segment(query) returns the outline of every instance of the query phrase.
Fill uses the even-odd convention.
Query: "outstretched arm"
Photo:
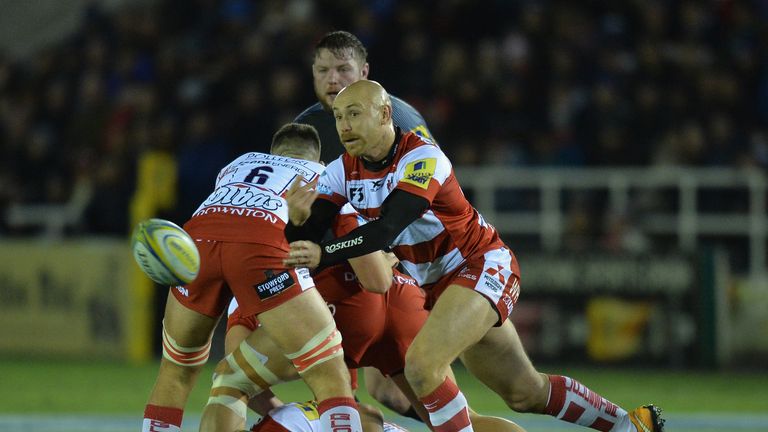
[[[429,208],[429,202],[425,198],[400,190],[394,190],[382,205],[380,217],[375,220],[355,229],[346,235],[317,245],[316,242],[296,241],[291,243],[291,251],[288,259],[284,261],[285,265],[293,267],[316,267],[320,265],[330,265],[381,250],[385,250],[404,229],[423,214]]]

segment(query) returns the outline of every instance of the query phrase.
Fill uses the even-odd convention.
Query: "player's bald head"
[[[391,110],[391,100],[385,89],[378,82],[370,80],[360,80],[345,87],[337,96],[333,104],[333,108],[343,108],[354,104],[358,104],[367,107],[379,108],[383,106],[389,106]]]
[[[390,98],[385,89],[378,82],[367,80],[360,80],[345,87],[336,97],[333,103],[333,113],[336,120],[336,128],[342,143],[348,154],[372,161],[378,161],[383,159],[394,144],[395,130],[392,120],[392,106]]]

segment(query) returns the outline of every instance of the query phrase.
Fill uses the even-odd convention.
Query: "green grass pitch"
[[[0,430],[23,430],[33,432],[134,432],[139,430],[144,406],[156,374],[157,362],[142,365],[102,362],[89,363],[63,360],[0,360]],[[540,371],[569,375],[581,381],[610,400],[628,409],[651,402],[663,407],[667,421],[667,432],[768,432],[768,375],[764,371],[748,372],[681,371],[605,368],[581,368],[562,366],[539,365]],[[459,384],[475,410],[487,414],[506,417],[516,421],[529,432],[575,432],[586,429],[555,420],[547,416],[515,413],[506,408],[499,398],[459,367],[456,371]],[[212,362],[202,373],[188,403],[183,427],[185,431],[197,430],[200,413],[206,401],[212,368]],[[278,385],[275,392],[285,401],[310,399],[310,391],[300,382]],[[424,425],[398,416],[384,409],[385,417],[405,426],[412,432],[429,432]],[[359,395],[364,402],[374,403],[362,390]]]
[[[0,360],[0,413],[62,413],[141,414],[158,367],[155,362],[142,365],[102,362],[89,363],[61,360]],[[768,374],[762,371],[746,372],[680,371],[603,368],[577,368],[545,365],[538,368],[544,372],[565,374],[574,377],[612,401],[630,409],[641,404],[651,402],[658,404],[667,412],[694,413],[700,412],[757,413],[768,414]],[[461,369],[456,368],[460,386],[475,409],[481,412],[503,413],[508,411],[500,399]],[[210,363],[203,372],[189,401],[187,413],[199,413],[206,401],[212,368]],[[311,395],[301,382],[279,385],[275,391],[285,400],[304,400]],[[365,392],[360,392],[362,401],[370,401]]]

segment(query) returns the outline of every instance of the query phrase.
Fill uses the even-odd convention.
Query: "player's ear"
[[[391,120],[392,112],[392,108],[390,105],[384,104],[381,108],[380,114],[381,124],[384,125],[388,124]]]
[[[370,68],[369,63],[366,62],[362,67],[361,70],[361,75],[362,79],[367,79],[369,74],[369,70]]]

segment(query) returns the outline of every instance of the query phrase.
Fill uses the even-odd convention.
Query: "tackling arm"
[[[319,243],[328,229],[330,229],[334,217],[338,214],[340,207],[331,201],[324,199],[316,199],[312,205],[311,210],[311,214],[307,220],[301,225],[294,225],[291,220],[286,224],[285,231],[286,239],[290,242],[298,240],[308,240],[315,243]]]
[[[355,229],[346,235],[320,244],[321,252],[320,266],[330,265],[378,251],[387,249],[397,236],[409,225],[418,218],[428,209],[430,204],[427,199],[401,190],[395,190],[387,198],[382,205],[380,217],[375,220]]]

